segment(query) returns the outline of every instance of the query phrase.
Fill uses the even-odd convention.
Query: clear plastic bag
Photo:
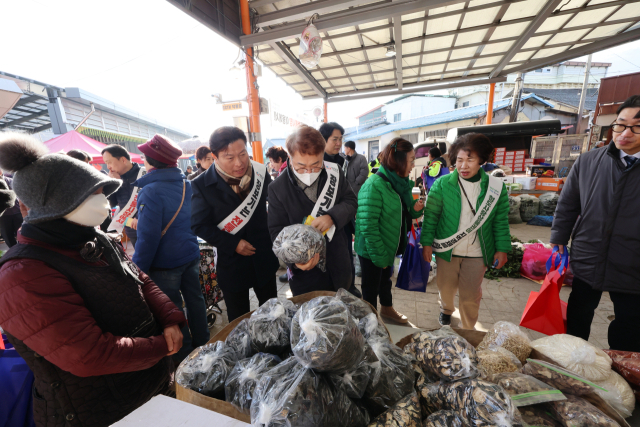
[[[324,272],[326,271],[326,241],[322,233],[310,225],[298,224],[293,224],[282,229],[276,238],[273,243],[273,251],[279,259],[289,265],[294,264],[306,264],[313,257],[317,254],[321,254],[317,267]]]
[[[414,390],[415,378],[415,372],[412,367],[411,361],[404,357],[403,352],[396,346],[392,344],[386,339],[381,339],[367,340],[377,358],[378,362],[372,364],[373,368],[371,378],[364,395],[364,399],[367,407],[372,417],[376,417],[393,406],[399,400]]]
[[[225,385],[225,393],[226,401],[229,402],[240,411],[248,415],[250,414],[250,409],[255,387],[261,375],[279,364],[282,361],[276,356],[264,353],[259,353],[250,358],[238,361],[226,380]]]
[[[496,374],[508,372],[515,372],[522,368],[522,365],[515,355],[509,351],[499,346],[491,345],[487,350],[478,350],[477,355],[479,360],[478,369],[482,378],[486,379]]]
[[[522,221],[526,222],[530,220],[534,217],[538,215],[540,207],[540,202],[537,197],[529,195],[522,195],[518,197],[521,199],[520,208],[520,213]]]
[[[534,377],[551,386],[565,393],[579,396],[594,392],[599,386],[581,377],[575,373],[550,363],[534,359],[528,359],[528,363],[523,366],[521,372]]]
[[[440,410],[429,415],[423,423],[423,427],[466,427],[468,426],[466,422],[462,416],[457,412],[449,410]]]
[[[295,306],[291,301],[284,299],[272,298],[256,310],[249,319],[249,328],[253,353],[261,352],[281,355],[291,350],[290,343],[291,318],[297,310]]]
[[[612,367],[629,383],[637,387],[640,386],[640,353],[634,352],[611,350],[604,350],[611,358],[613,362]]]
[[[331,386],[324,376],[302,366],[292,357],[263,374],[256,387],[251,405],[251,417],[252,425],[264,427],[301,427],[334,426],[365,427],[368,421],[368,416],[350,400],[344,392]]]
[[[528,425],[536,427],[562,427],[547,411],[547,410],[543,405],[536,406],[520,407],[519,410],[521,414],[523,421],[527,423]]]
[[[424,378],[420,378],[416,385],[421,407],[422,417],[425,418],[431,414],[436,412],[442,409],[443,403],[439,392],[440,386],[440,382],[427,382]]]
[[[364,339],[347,306],[337,298],[324,296],[315,298],[303,304],[294,317],[291,326],[291,344],[293,353],[302,365],[320,372],[343,373],[357,366],[364,356]]]
[[[364,317],[359,321],[358,326],[359,330],[366,340],[377,339],[389,340],[389,335],[384,325],[378,321],[378,319],[376,315],[372,313]]]
[[[373,313],[373,311],[368,303],[359,298],[358,298],[345,289],[341,287],[336,293],[335,297],[347,305],[348,308],[351,315],[359,321],[366,316]]]
[[[487,333],[481,342],[477,347],[478,350],[486,350],[492,345],[503,347],[515,355],[522,364],[524,364],[532,351],[531,342],[527,335],[518,328],[515,324],[505,321],[497,321],[494,325]]]
[[[540,204],[540,215],[545,216],[553,216],[555,212],[559,198],[559,194],[554,192],[543,193],[539,198]]]
[[[459,336],[444,336],[446,337],[425,340],[416,342],[416,355],[418,360],[422,365],[424,370],[438,376],[444,381],[455,381],[467,378],[476,378],[479,374],[477,367],[478,362],[478,358],[474,347],[463,338]]]
[[[414,390],[412,393],[404,397],[395,404],[392,408],[380,415],[371,422],[368,427],[422,427],[422,422],[419,398]]]
[[[582,427],[619,427],[619,424],[582,398],[571,395],[566,395],[566,400],[551,402],[548,403],[555,418],[561,422],[564,426],[569,427],[577,426]]]
[[[253,355],[251,344],[251,338],[249,330],[249,319],[244,319],[230,332],[225,341],[226,345],[235,351],[239,360],[247,358]]]
[[[508,220],[509,224],[520,224],[523,222],[521,217],[520,210],[520,206],[521,202],[519,196],[509,196],[509,207],[510,207],[509,211]]]
[[[208,396],[224,400],[225,382],[228,376],[237,362],[237,356],[234,350],[228,347],[221,340],[214,343],[207,344],[194,350],[189,356],[180,363],[176,372],[176,382],[183,387],[191,389]]]
[[[413,334],[411,338],[411,342],[419,342],[451,336],[461,336],[455,332],[451,326],[444,326],[439,329],[434,330],[430,331],[421,331]]]
[[[508,372],[493,375],[489,380],[505,389],[510,395],[512,400],[517,407],[526,406],[552,401],[566,400],[562,392],[531,376],[516,372]]]
[[[429,273],[428,284],[430,283],[436,278],[437,274],[437,264],[435,261],[431,261],[430,266],[431,264],[431,268]]]
[[[604,351],[597,348],[590,343],[581,338],[566,334],[559,334],[541,338],[532,342],[532,347],[542,354],[558,363],[561,366],[573,372],[590,381],[603,381],[610,377],[612,360]]]
[[[312,23],[304,29],[300,39],[299,52],[299,58],[301,63],[307,68],[315,68],[318,64],[323,51],[323,42],[317,29]]]
[[[612,372],[609,378],[595,383],[608,391],[605,392],[604,390],[596,389],[596,393],[601,397],[619,413],[625,418],[627,418],[631,416],[636,404],[636,400],[633,390],[624,378],[615,372]]]

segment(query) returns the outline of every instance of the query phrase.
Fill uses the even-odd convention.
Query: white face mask
[[[64,216],[65,219],[71,222],[88,227],[95,227],[101,225],[108,216],[110,208],[109,202],[107,198],[104,194],[94,194],[90,196],[72,212]]]
[[[294,172],[294,173],[305,185],[310,186],[317,180],[321,172],[322,171],[315,173],[299,173],[294,169],[292,168]]]

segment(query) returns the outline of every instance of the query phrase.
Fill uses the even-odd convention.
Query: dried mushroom
[[[503,388],[510,394],[515,405],[519,407],[532,405],[551,401],[564,400],[565,398],[561,391],[554,388],[531,376],[517,372],[510,372],[493,375],[489,380]]]
[[[576,374],[572,372],[562,368],[540,360],[531,359],[523,367],[521,372],[536,378],[548,385],[568,394],[579,396],[593,392],[598,386],[580,377]]]
[[[517,326],[512,323],[505,321],[498,321],[493,327],[485,336],[480,344],[478,345],[477,350],[487,350],[491,345],[502,347],[514,354],[523,365],[531,353],[532,349],[530,341],[526,334],[520,330]]]
[[[486,350],[478,350],[477,355],[479,360],[478,367],[480,374],[483,378],[487,378],[493,375],[505,372],[516,372],[523,366],[513,353],[501,347],[495,346],[491,346]]]
[[[290,350],[291,317],[296,311],[296,307],[291,301],[284,299],[272,298],[266,302],[253,313],[249,319],[249,331],[251,338],[252,349],[254,353],[262,352],[280,355],[285,353]]]
[[[462,416],[457,412],[449,410],[440,410],[429,415],[423,424],[423,427],[467,427],[468,425]]]
[[[276,356],[264,353],[259,353],[251,358],[238,361],[225,382],[225,393],[226,401],[229,402],[240,411],[248,415],[250,414],[250,408],[255,387],[260,375],[278,365],[282,361]]]
[[[566,427],[619,427],[619,424],[613,420],[587,401],[579,397],[567,395],[567,399],[562,401],[550,402],[549,405],[555,418],[559,420],[562,425]]]
[[[523,407],[519,408],[523,421],[527,423],[528,425],[538,427],[559,427],[562,425],[555,420],[552,416],[544,407],[544,404],[539,406],[531,406]]]
[[[352,316],[358,321],[368,315],[373,313],[371,306],[366,302],[359,298],[358,298],[345,289],[341,287],[336,293],[335,297],[342,301],[342,302],[346,304]]]
[[[373,371],[379,364],[378,358],[365,340],[364,349],[364,356],[362,360],[357,366],[346,372],[341,374],[329,374],[328,377],[335,387],[341,388],[345,392],[349,398],[356,399],[362,398],[371,379]]]
[[[370,423],[369,427],[422,427],[422,422],[419,399],[415,391],[400,400],[395,405],[384,413],[379,416]]]
[[[372,313],[364,317],[359,321],[358,325],[359,329],[364,337],[368,340],[373,339],[378,339],[389,340],[389,334],[384,325],[378,321],[378,319],[376,315]]]
[[[466,378],[473,378],[478,376],[477,364],[478,360],[475,348],[463,338],[458,336],[447,336],[447,337],[432,339],[421,341],[415,343],[415,350],[418,361],[421,362],[424,370],[437,375],[444,381],[454,381]]]
[[[214,343],[207,344],[194,350],[188,357],[181,362],[176,372],[176,382],[183,387],[191,389],[208,396],[224,400],[224,392],[225,382],[229,374],[237,362],[237,356],[234,350],[228,347],[221,340]]]
[[[416,387],[420,401],[423,419],[429,415],[442,409],[443,404],[440,393],[440,383],[429,383],[419,379]]]
[[[449,336],[460,336],[453,329],[451,326],[444,326],[439,329],[428,331],[421,331],[413,334],[411,338],[411,342],[417,342],[434,339],[441,338]]]
[[[231,348],[236,352],[238,359],[244,359],[252,356],[253,352],[251,345],[251,338],[249,330],[249,319],[244,319],[235,327],[227,337],[225,341],[226,345]]]
[[[295,224],[283,228],[273,242],[273,251],[278,259],[287,264],[304,264],[317,254],[320,254],[320,259],[317,266],[324,272],[326,269],[326,240],[322,233],[309,225],[299,224]]]

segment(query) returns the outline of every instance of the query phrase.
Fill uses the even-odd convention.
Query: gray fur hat
[[[114,193],[121,186],[121,181],[111,178],[85,163],[66,155],[56,154],[48,154],[48,149],[43,143],[26,134],[8,132],[0,134],[0,169],[14,173],[13,189],[18,197],[30,210],[24,221],[28,223],[38,223],[61,218],[70,213],[99,188],[103,186],[103,193],[108,196]]]

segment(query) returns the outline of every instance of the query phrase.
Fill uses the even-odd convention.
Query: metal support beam
[[[270,42],[269,44],[278,54],[313,90],[317,95],[323,98],[327,97],[326,91],[306,69],[299,61],[287,46],[281,42]]]
[[[2,129],[18,125],[22,123],[26,122],[44,115],[48,115],[48,110],[44,110],[39,112],[28,115],[12,121],[6,123],[0,124],[0,129]]]
[[[324,14],[346,9],[362,4],[362,0],[319,0],[308,3],[306,3],[264,14],[258,16],[257,26],[262,27],[272,26],[286,22],[294,22],[298,20],[308,18],[315,13]],[[389,0],[384,0],[379,3],[387,3]]]
[[[48,129],[52,128],[52,124],[50,122],[49,124],[43,125],[39,127],[35,128],[34,128],[31,130],[30,131],[31,134],[34,134]]]
[[[403,58],[403,53],[402,49],[403,45],[402,38],[402,19],[401,15],[396,15],[393,17],[394,31],[394,38],[396,55],[395,59],[396,69],[396,76],[397,86],[399,90],[403,90],[403,68],[402,64]]]
[[[458,0],[404,0],[398,2],[368,5],[343,11],[319,19],[313,22],[319,31],[328,31],[345,27],[358,25],[387,18],[391,16],[413,13],[436,7],[440,7],[460,2]],[[278,41],[291,38],[301,34],[307,23],[303,21],[257,33],[241,36],[241,46],[245,47],[267,43],[273,41]]]
[[[498,75],[503,76],[516,72],[524,72],[536,69],[573,58],[575,58],[623,44],[631,41],[640,40],[640,27],[633,30],[618,34],[614,36],[604,38],[597,42],[592,43],[564,52],[541,59],[527,61],[521,66],[516,67],[504,70]]]
[[[280,0],[254,0],[249,2],[249,6],[252,8],[255,8],[263,6],[270,5],[275,3]]]
[[[37,95],[32,95],[25,98],[22,98],[14,105],[14,109],[16,107],[22,106],[29,103],[36,102],[39,100],[48,101],[45,97]],[[38,104],[41,106],[46,106],[43,104]]]
[[[487,107],[487,114],[485,122],[485,124],[492,124],[493,113],[494,99],[495,87],[495,83],[490,83],[489,88],[489,97]]]
[[[561,2],[563,0],[548,0],[545,5],[530,23],[525,31],[521,35],[517,41],[513,44],[508,52],[500,61],[490,74],[490,77],[494,77],[500,73],[528,40],[534,35],[537,30],[554,11]]]

